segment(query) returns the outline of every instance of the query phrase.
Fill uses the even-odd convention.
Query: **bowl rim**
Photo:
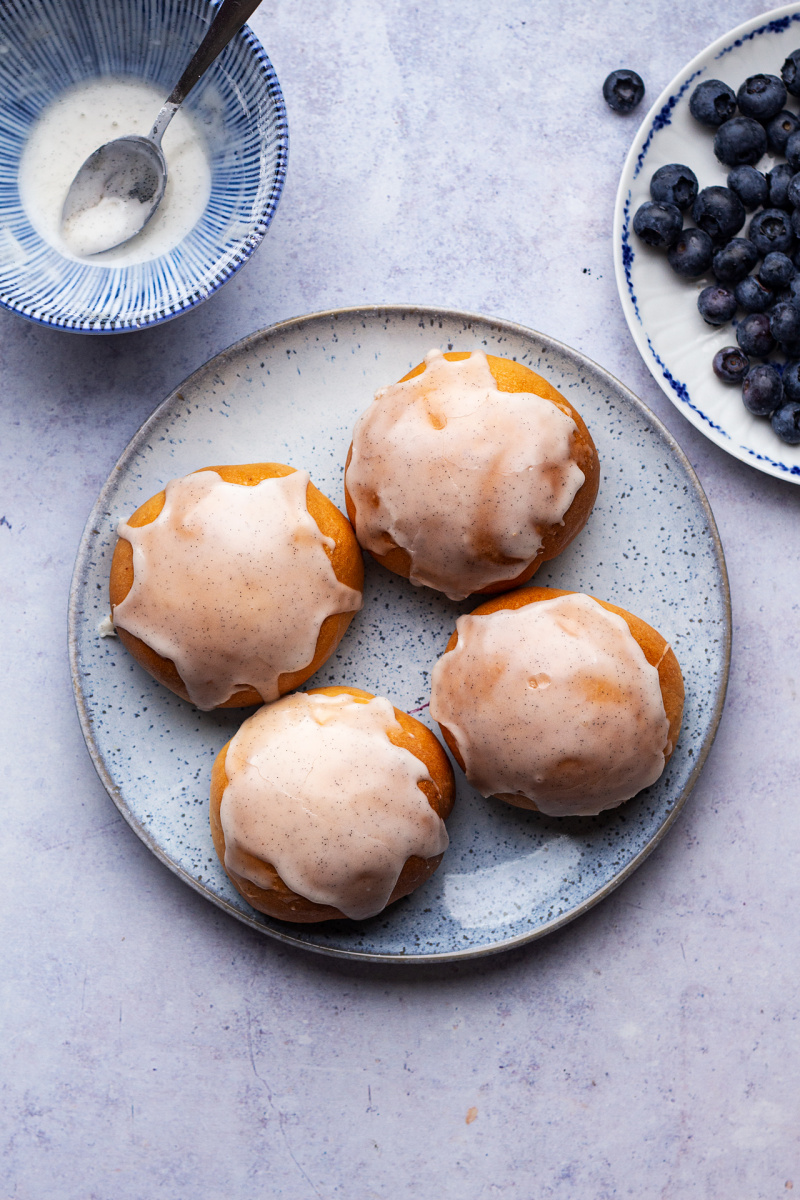
[[[252,57],[252,71],[260,76],[266,87],[266,93],[274,106],[277,156],[272,183],[267,202],[243,243],[239,245],[216,274],[212,283],[201,291],[199,286],[178,303],[140,318],[133,315],[96,324],[86,314],[75,317],[49,317],[26,310],[21,303],[8,300],[0,291],[0,308],[39,326],[76,334],[101,336],[132,333],[166,323],[198,306],[217,292],[250,258],[261,243],[273,218],[282,194],[287,172],[289,139],[286,109],[281,86],[274,68],[260,41],[246,23],[232,40],[231,44],[241,41]],[[206,0],[212,9],[218,7],[222,0]]]

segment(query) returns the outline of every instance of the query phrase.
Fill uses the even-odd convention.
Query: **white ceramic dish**
[[[690,167],[697,175],[700,187],[726,184],[727,170],[713,154],[714,130],[701,126],[689,114],[689,97],[701,80],[719,78],[736,90],[749,75],[762,72],[778,75],[786,56],[800,45],[800,5],[792,4],[751,20],[722,37],[693,59],[659,96],[636,134],[622,173],[616,200],[613,237],[616,277],[623,309],[634,340],[655,379],[685,418],[725,451],[767,473],[800,484],[800,446],[789,446],[776,437],[767,419],[752,417],[742,405],[740,388],[723,384],[712,372],[712,359],[718,349],[735,343],[735,330],[729,325],[717,330],[705,325],[696,308],[697,295],[712,279],[682,280],[671,271],[664,254],[645,246],[632,231],[633,216],[642,203],[650,199],[649,184],[655,170],[674,161]],[[767,171],[778,159],[767,153],[757,167]],[[799,103],[790,96],[787,108],[797,112]]]
[[[86,526],[75,569],[70,606],[70,648],[76,699],[89,750],[108,792],[142,840],[178,875],[229,913],[273,937],[321,952],[371,960],[439,961],[481,955],[520,944],[565,924],[607,894],[643,860],[673,821],[697,776],[714,736],[723,703],[729,659],[730,613],[724,560],[714,521],[694,473],[678,446],[649,410],[614,378],[577,352],[519,326],[456,312],[394,307],[347,310],[300,318],[253,335],[206,364],[161,405],[135,436],[107,480]],[[212,462],[283,461],[308,468],[315,483],[342,506],[343,466],[353,424],[378,387],[398,379],[432,347],[484,350],[523,361],[552,381],[580,409],[598,445],[602,472],[599,501],[586,528],[564,555],[538,571],[536,583],[592,592],[617,602],[653,623],[673,644],[686,676],[687,700],[682,738],[661,781],[621,808],[595,818],[555,820],[479,797],[458,773],[458,794],[445,862],[429,884],[371,921],[290,927],[252,911],[228,882],[213,851],[207,817],[210,769],[217,752],[249,710],[201,713],[160,687],[133,662],[117,639],[100,639],[96,628],[108,612],[107,581],[117,522],[174,477]],[[367,560],[365,604],[335,655],[314,678],[314,684],[347,683],[379,692],[426,721],[430,670],[446,643],[457,616],[476,604],[456,604],[425,588],[418,589]]]

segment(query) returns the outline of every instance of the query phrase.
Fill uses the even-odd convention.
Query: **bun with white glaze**
[[[332,655],[362,602],[363,558],[347,518],[311,483],[307,473],[279,463],[208,467],[171,482],[120,525],[110,573],[110,599],[115,630],[131,654],[156,680],[202,709],[246,706],[273,700],[301,685]]]
[[[599,461],[590,433],[577,411],[551,384],[524,365],[489,354],[433,351],[398,383],[381,390],[356,424],[346,464],[345,491],[347,511],[361,545],[389,570],[460,600],[472,593],[495,594],[529,580],[541,563],[558,555],[585,525],[598,491]]]
[[[215,849],[232,883],[252,907],[272,917],[301,924],[345,917],[364,920],[421,886],[437,869],[448,841],[444,823],[454,804],[454,777],[447,755],[435,735],[416,719],[367,692],[349,687],[329,687],[291,695],[264,707],[246,721],[217,757],[211,777],[210,822]]]
[[[485,796],[494,795],[514,805],[556,816],[595,814],[617,806],[657,780],[673,751],[681,725],[684,696],[682,675],[676,657],[664,637],[638,617],[614,605],[580,593],[530,587],[489,601],[461,619],[433,673],[430,711],[468,780]]]

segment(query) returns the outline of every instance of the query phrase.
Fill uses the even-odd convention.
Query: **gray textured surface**
[[[798,882],[798,489],[758,474],[708,443],[671,408],[635,351],[617,301],[611,258],[611,217],[617,178],[635,124],[605,111],[598,90],[607,71],[625,63],[641,72],[653,96],[696,51],[760,5],[733,0],[717,11],[680,0],[583,5],[350,3],[281,0],[253,18],[285,89],[292,141],[288,185],[272,229],[254,260],[207,305],[155,331],[96,342],[41,330],[0,313],[3,403],[2,654],[4,948],[1,1195],[18,1200],[113,1200],[278,1197],[294,1200],[611,1198],[779,1197],[800,1186],[796,971]],[[720,734],[692,799],[670,836],[631,880],[582,920],[531,947],[474,965],[404,971],[333,963],[278,946],[217,911],[155,861],[113,808],[88,759],[72,703],[66,654],[66,602],[75,549],[93,500],[123,446],[153,406],[211,354],[262,325],[309,310],[385,300],[440,304],[507,317],[572,343],[621,378],[663,417],[697,468],[717,517],[731,574],[735,627],[731,688]]]

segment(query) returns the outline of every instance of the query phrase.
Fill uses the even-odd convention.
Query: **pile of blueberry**
[[[699,294],[698,308],[705,321],[712,326],[726,325],[742,310],[745,314],[736,325],[736,346],[727,346],[714,355],[714,373],[726,383],[741,383],[744,406],[755,416],[769,417],[775,433],[785,442],[800,445],[800,116],[786,108],[787,93],[800,98],[800,48],[784,62],[780,76],[761,74],[748,77],[736,93],[719,79],[700,82],[689,99],[690,114],[701,124],[715,128],[714,153],[729,170],[726,187],[712,186],[700,190],[695,172],[681,164],[669,164],[656,171],[650,183],[651,201],[642,205],[634,215],[633,230],[648,245],[665,249],[670,266],[680,276],[694,280],[710,272],[715,280]],[[768,150],[784,159],[765,173],[758,170],[757,163]],[[753,213],[746,237],[740,236],[748,212]],[[682,227],[687,209],[694,224]],[[774,353],[785,356],[786,362],[769,358]]]

